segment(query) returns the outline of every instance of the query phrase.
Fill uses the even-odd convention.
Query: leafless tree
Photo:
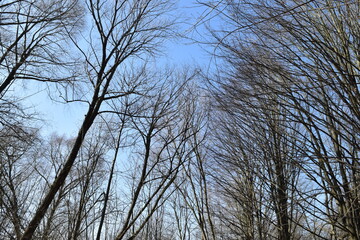
[[[0,161],[0,190],[1,194],[0,201],[1,210],[0,219],[1,224],[0,233],[1,238],[8,239],[16,239],[20,237],[26,222],[27,210],[31,205],[30,199],[34,199],[33,189],[37,179],[32,178],[32,174],[34,171],[29,168],[29,159],[37,158],[38,154],[35,152],[39,148],[40,142],[38,135],[37,130],[17,125],[16,128],[13,124],[11,128],[1,128]]]
[[[92,125],[95,119],[98,115],[103,102],[138,92],[141,86],[137,82],[127,78],[127,76],[121,74],[121,66],[126,66],[126,61],[132,58],[141,56],[156,49],[156,45],[166,34],[166,32],[171,24],[163,18],[163,14],[168,11],[169,2],[159,1],[108,1],[104,2],[88,0],[86,4],[88,15],[92,22],[87,37],[83,39],[87,43],[88,49],[84,49],[82,45],[76,43],[75,39],[72,41],[83,56],[83,67],[86,73],[82,87],[83,98],[78,96],[76,99],[70,99],[63,95],[67,101],[79,101],[88,103],[88,109],[69,155],[61,170],[53,182],[48,192],[41,202],[27,228],[23,234],[21,239],[31,239],[36,229],[39,225],[54,198],[56,194],[64,183],[73,166],[86,134]]]
[[[8,141],[16,141],[17,143],[2,145],[2,153],[1,178],[2,182],[1,186],[2,194],[1,202],[3,211],[0,219],[2,223],[1,236],[7,239],[18,239],[36,207],[45,193],[50,187],[51,182],[61,170],[64,160],[69,154],[73,141],[56,135],[51,136],[49,140],[40,140],[34,131],[33,137],[19,138],[15,134],[10,138],[12,132],[8,131]],[[106,168],[105,152],[109,150],[104,138],[94,134],[92,138],[88,138],[82,148],[77,160],[77,163],[68,178],[55,197],[42,223],[35,233],[36,238],[49,239],[77,239],[81,236],[90,236],[89,232],[93,232],[96,220],[100,215],[97,210],[101,204],[102,196],[101,186],[105,178]],[[22,143],[24,138],[28,141]]]
[[[358,25],[359,1],[275,1],[243,1],[239,2],[225,1],[213,6],[214,11],[224,18],[226,27],[217,32],[212,32],[218,45],[216,53],[232,66],[239,75],[234,76],[234,80],[246,77],[255,83],[264,78],[268,79],[257,90],[266,102],[265,96],[276,95],[277,99],[273,106],[280,105],[281,126],[291,124],[280,132],[285,134],[289,128],[293,134],[288,134],[289,144],[301,155],[296,159],[302,163],[300,167],[302,179],[310,180],[307,189],[299,192],[302,202],[301,206],[306,215],[297,224],[316,237],[326,239],[336,239],[341,238],[358,239],[359,233],[358,173],[359,137],[359,78],[358,51],[359,29]],[[320,225],[332,227],[318,232]],[[266,111],[273,111],[273,107],[265,106]],[[311,223],[316,219],[316,229]],[[250,67],[251,72],[243,72]],[[261,116],[260,121],[265,119]]]
[[[193,76],[168,74],[148,93],[148,97],[144,98],[135,105],[129,110],[133,129],[133,136],[138,136],[136,151],[134,157],[135,171],[131,177],[131,193],[130,204],[126,211],[117,239],[130,238],[135,238],[139,233],[147,235],[143,230],[144,228],[162,207],[173,192],[174,182],[180,170],[185,162],[188,161],[188,151],[185,147],[190,137],[194,134],[189,128],[190,121],[184,108],[186,102],[183,95],[184,89],[188,82]]]
[[[23,1],[19,0],[11,1],[5,0],[0,3],[0,12],[1,10],[0,25],[1,32],[0,41],[0,69],[1,73],[0,86],[0,99],[3,99],[6,92],[16,80],[28,80],[49,81],[54,82],[74,79],[70,67],[75,63],[71,61],[66,46],[69,41],[67,29],[77,29],[81,25],[83,16],[80,2],[72,0],[64,1],[50,1],[46,0],[36,1]]]
[[[188,147],[191,151],[190,158],[191,160],[186,163],[177,182],[177,194],[173,205],[175,217],[177,221],[178,230],[180,239],[186,239],[195,237],[206,240],[211,239],[216,239],[215,227],[213,216],[213,212],[210,200],[212,196],[208,176],[208,164],[207,160],[209,156],[207,151],[208,121],[207,97],[204,91],[197,85],[193,85],[191,93],[187,97],[189,101],[186,112],[191,113],[191,127],[194,134],[190,140]]]
[[[260,68],[256,66],[248,66],[242,65],[242,69],[236,69],[233,75],[224,76],[218,84],[219,88],[213,92],[216,111],[214,111],[214,143],[212,149],[215,161],[214,176],[218,185],[224,192],[224,208],[220,218],[229,225],[234,237],[241,236],[247,239],[262,238],[269,238],[276,235],[281,239],[293,239],[297,228],[292,224],[300,218],[295,210],[298,201],[297,190],[299,171],[298,155],[293,143],[296,126],[286,123],[283,112],[279,103],[280,99],[274,94],[269,93],[262,83],[267,81],[266,76],[258,75]]]
[[[34,114],[30,110],[23,106],[23,101],[21,80],[27,81],[31,80],[55,82],[72,80],[74,75],[71,68],[73,64],[65,45],[69,43],[68,32],[65,28],[65,24],[70,28],[77,29],[81,23],[82,11],[78,1],[5,1],[0,2],[0,123],[3,154],[7,155],[1,165],[1,170],[4,178],[3,195],[10,197],[5,201],[7,211],[15,204],[20,207],[11,208],[19,215],[13,228],[16,234],[3,236],[19,239],[27,221],[28,209],[32,207],[31,198],[35,203],[36,196],[28,191],[34,190],[34,183],[38,178],[34,177],[34,169],[29,167],[30,159],[34,159],[35,137],[36,128]],[[12,220],[15,221],[14,214]]]

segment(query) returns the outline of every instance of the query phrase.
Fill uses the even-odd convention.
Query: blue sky
[[[28,96],[26,105],[35,109],[40,119],[45,119],[39,123],[44,134],[50,134],[55,132],[68,137],[75,136],[81,123],[86,111],[86,105],[79,103],[64,104],[53,101],[49,98],[47,90],[43,83],[31,83],[26,86],[26,88],[22,87],[24,91],[24,96]],[[199,45],[188,39],[179,39],[173,39],[166,42],[162,57],[158,62],[157,67],[161,67],[161,64],[179,67],[183,66],[186,67],[205,67],[209,62],[210,57]],[[193,24],[198,21],[198,19],[204,9],[195,4],[193,0],[183,0],[178,2],[176,13],[183,17],[182,23],[178,25],[181,34],[183,34],[187,37],[199,37],[191,29]]]

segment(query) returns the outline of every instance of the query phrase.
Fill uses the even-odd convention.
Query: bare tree
[[[218,185],[224,192],[225,197],[223,214],[219,217],[229,225],[234,237],[241,236],[247,239],[266,238],[277,235],[279,239],[293,239],[296,234],[296,228],[293,222],[297,222],[299,218],[299,213],[295,211],[298,199],[297,190],[299,172],[299,157],[294,147],[296,125],[286,122],[280,99],[265,88],[268,75],[260,75],[261,67],[254,65],[247,66],[243,64],[241,69],[236,69],[233,75],[224,76],[218,84],[219,88],[213,91],[215,105],[214,118],[214,142],[211,148],[215,159],[214,176]]]
[[[171,74],[167,73],[163,79],[148,93],[148,97],[144,98],[129,110],[134,133],[139,139],[142,144],[137,146],[139,150],[134,160],[136,164],[132,179],[130,206],[127,208],[124,220],[116,239],[122,239],[125,237],[132,239],[141,233],[146,235],[143,231],[151,219],[162,207],[173,192],[173,186],[179,172],[185,162],[188,161],[188,151],[185,147],[190,137],[194,134],[189,128],[190,120],[187,116],[187,112],[184,110],[185,102],[183,94],[188,81],[194,76],[185,76]],[[133,108],[135,112],[131,113]]]
[[[190,93],[188,94],[187,99],[189,100],[186,112],[191,115],[191,128],[194,133],[190,140],[188,147],[190,150],[190,160],[185,165],[177,182],[177,190],[178,194],[174,200],[173,208],[178,227],[179,235],[180,239],[187,239],[188,236],[194,235],[191,230],[193,229],[198,232],[193,237],[201,238],[205,240],[212,239],[216,239],[215,225],[213,217],[213,210],[211,204],[212,193],[209,182],[209,175],[208,171],[209,167],[207,160],[209,156],[208,150],[206,145],[209,135],[207,131],[208,125],[208,120],[207,97],[204,92],[198,85],[194,84]],[[175,206],[176,202],[179,206]],[[185,218],[181,220],[181,216]]]
[[[60,238],[77,239],[81,236],[90,236],[89,232],[93,231],[95,221],[99,214],[91,210],[101,204],[101,188],[105,175],[106,169],[105,165],[106,161],[105,156],[108,150],[106,140],[98,133],[102,133],[101,128],[92,133],[92,137],[87,139],[83,146],[77,159],[77,163],[71,171],[67,180],[56,195],[50,207],[41,224],[35,233],[35,237],[46,239]],[[43,195],[44,190],[49,189],[51,181],[58,175],[66,158],[70,151],[74,140],[54,135],[50,139],[46,149],[37,163],[32,166],[36,172],[32,177],[40,176],[37,187],[32,190],[39,194],[38,199],[32,200],[33,204],[40,201]]]
[[[28,80],[49,81],[54,82],[74,79],[70,68],[74,64],[69,57],[69,52],[65,46],[69,40],[66,28],[73,30],[78,28],[82,22],[82,9],[79,1],[67,0],[69,1],[49,1],[45,0],[37,1],[20,1],[22,0],[10,1],[5,0],[0,3],[0,9],[1,13],[0,24],[1,33],[0,42],[0,70],[2,74],[0,81],[0,99],[3,99],[6,92],[14,82],[16,80]]]
[[[359,36],[358,20],[359,12],[359,1],[277,1],[244,1],[240,2],[224,1],[214,9],[225,19],[227,29],[212,33],[218,44],[217,54],[223,57],[240,74],[234,76],[236,80],[247,76],[249,80],[257,82],[264,77],[269,79],[256,89],[263,96],[276,95],[278,99],[275,103],[281,107],[281,126],[290,122],[289,128],[294,134],[289,135],[291,145],[300,154],[302,178],[310,180],[308,188],[299,192],[304,205],[300,205],[306,214],[297,224],[316,237],[326,239],[334,239],[341,238],[358,239],[359,233],[358,175],[359,135],[359,81],[358,74],[359,70],[357,45]],[[309,224],[315,218],[318,225],[331,226],[331,229],[324,227],[322,233]],[[249,66],[256,66],[257,71],[243,72]],[[265,107],[273,112],[272,107]]]
[[[1,224],[0,233],[1,238],[8,239],[18,239],[20,236],[26,222],[27,210],[31,205],[31,199],[34,199],[34,186],[37,180],[32,177],[34,171],[29,168],[29,159],[37,158],[36,150],[38,149],[40,142],[36,129],[31,129],[17,125],[16,128],[13,124],[12,128],[1,128],[0,161],[0,190],[1,194],[0,201],[1,210],[0,219]]]
[[[109,1],[103,2],[90,0],[85,3],[90,17],[93,22],[88,34],[89,37],[83,40],[88,42],[88,50],[84,49],[73,40],[74,43],[83,56],[84,63],[87,79],[84,79],[85,83],[82,87],[84,91],[84,97],[89,96],[89,100],[82,98],[66,99],[72,101],[80,101],[88,103],[88,109],[68,157],[59,173],[56,177],[49,190],[39,206],[22,237],[22,239],[31,239],[36,229],[40,223],[56,194],[64,183],[75,161],[87,133],[98,115],[103,102],[138,92],[140,84],[129,79],[128,80],[126,75],[121,75],[121,66],[125,66],[127,60],[133,57],[140,56],[146,53],[154,50],[158,40],[165,36],[166,31],[171,24],[165,21],[162,16],[168,9],[168,2],[160,1]]]

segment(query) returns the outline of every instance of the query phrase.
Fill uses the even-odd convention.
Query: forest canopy
[[[2,0],[0,4],[0,239],[101,239],[154,240],[277,239],[281,240],[310,239],[360,239],[360,0],[239,0],[199,1],[145,0]],[[46,104],[58,103],[80,112],[81,119],[61,118],[56,121],[73,121],[78,128],[76,134],[69,130],[44,131],[44,123],[50,119],[51,112],[38,114],[36,107],[29,107],[29,102],[35,99],[39,88],[47,90]],[[187,61],[179,64],[164,56],[183,41],[197,47],[193,67]],[[206,53],[210,57],[205,60],[199,56]]]

